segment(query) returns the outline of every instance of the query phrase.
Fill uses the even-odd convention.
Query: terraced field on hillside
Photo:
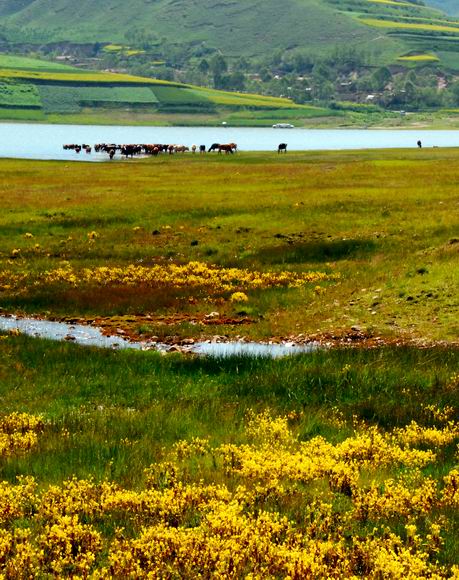
[[[386,40],[391,39],[396,45],[399,52],[395,59],[400,65],[400,58],[411,52],[429,52],[438,63],[448,68],[456,68],[455,63],[459,61],[459,20],[430,7],[422,6],[413,2],[392,0],[327,0],[339,10],[363,24],[383,34]],[[386,50],[386,64],[391,63],[395,55]],[[419,60],[418,64],[425,65],[425,60]]]
[[[225,110],[228,114],[243,111],[267,111],[266,124],[270,123],[270,114],[294,115],[307,117],[330,115],[330,111],[316,107],[297,105],[288,99],[249,94],[225,92],[130,75],[88,71],[44,61],[2,55],[0,59],[0,119],[25,119],[46,120],[48,115],[78,114],[86,110],[92,111],[106,109],[113,111],[122,109],[150,114],[198,114],[218,117],[219,113]]]

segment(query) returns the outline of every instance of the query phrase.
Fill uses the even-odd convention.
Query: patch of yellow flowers
[[[424,476],[419,467],[435,462],[442,449],[459,437],[459,425],[451,420],[439,427],[425,427],[414,423],[388,433],[359,425],[348,439],[334,444],[320,437],[300,442],[292,427],[296,414],[274,417],[268,412],[247,414],[243,445],[226,444],[213,448],[207,438],[177,442],[161,462],[146,469],[143,487],[129,490],[114,482],[72,479],[41,489],[32,477],[19,478],[15,485],[4,481],[0,486],[0,576],[7,578],[69,577],[78,578],[191,578],[302,579],[323,578],[422,579],[459,578],[459,568],[438,563],[450,511],[459,507],[459,469],[453,469],[440,479]],[[2,420],[8,430],[15,432],[36,429],[43,419],[16,414]],[[212,465],[212,478],[220,483],[193,481],[190,470]],[[398,534],[390,526],[395,523]]]
[[[77,270],[67,263],[58,268],[40,274],[24,273],[16,274],[6,270],[0,272],[0,290],[18,290],[28,285],[43,286],[62,284],[75,287],[88,286],[121,286],[132,287],[141,286],[155,288],[167,287],[180,288],[201,288],[211,292],[232,292],[236,290],[276,287],[298,287],[306,284],[338,279],[339,275],[320,272],[297,273],[288,271],[280,272],[259,272],[236,268],[222,268],[199,262],[190,262],[183,265],[174,264],[146,266],[130,265],[123,267],[100,267]]]
[[[0,457],[6,457],[28,451],[36,445],[38,440],[38,435],[43,429],[44,424],[42,418],[38,416],[34,416],[24,413],[13,413],[0,419]]]

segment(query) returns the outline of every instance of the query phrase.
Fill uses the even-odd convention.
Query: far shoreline
[[[128,111],[117,114],[93,113],[67,114],[51,114],[43,118],[36,118],[0,117],[0,124],[69,125],[92,126],[173,127],[195,127],[241,129],[247,128],[256,129],[274,128],[273,125],[283,121],[280,111],[277,117],[273,111],[273,117],[265,122],[251,122],[252,120],[244,117],[238,122],[223,115],[212,117],[200,115],[178,115],[156,114],[140,115]],[[447,131],[459,130],[459,112],[442,111],[430,112],[409,112],[402,116],[394,112],[382,112],[374,115],[346,112],[341,116],[328,116],[299,119],[295,119],[294,129],[355,130],[399,130],[414,131],[418,130]],[[288,134],[291,128],[275,128],[281,134]],[[0,109],[0,113],[8,114]]]

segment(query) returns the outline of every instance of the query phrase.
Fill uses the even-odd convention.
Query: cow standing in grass
[[[287,144],[285,143],[280,143],[278,146],[278,154],[282,152],[286,153],[287,151]]]
[[[237,151],[237,144],[235,143],[231,143],[227,144],[220,144],[218,149],[218,153],[221,154],[222,151],[225,151],[225,154],[232,154]]]

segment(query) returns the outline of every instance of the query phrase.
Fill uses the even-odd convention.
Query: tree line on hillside
[[[420,110],[459,106],[459,65],[457,74],[444,68],[439,61],[434,60],[423,63],[399,64],[388,66],[380,65],[386,58],[378,48],[364,50],[353,47],[336,47],[323,54],[311,53],[304,49],[274,52],[261,58],[229,57],[203,43],[195,45],[170,43],[165,38],[158,39],[141,31],[131,30],[128,36],[130,45],[109,47],[105,44],[59,46],[41,46],[41,53],[48,57],[67,58],[70,63],[93,68],[108,69],[167,80],[176,81],[230,91],[248,92],[287,97],[300,104],[308,103],[338,108],[341,102],[372,105],[384,109]]]

